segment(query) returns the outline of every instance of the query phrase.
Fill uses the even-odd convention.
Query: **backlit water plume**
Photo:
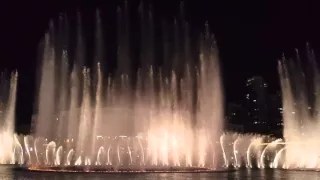
[[[279,151],[277,166],[279,167],[291,169],[316,168],[320,168],[320,161],[319,157],[320,153],[320,144],[318,136],[320,131],[319,114],[320,104],[319,91],[320,93],[319,78],[320,76],[314,53],[307,44],[307,63],[302,63],[298,50],[296,50],[297,57],[295,61],[290,61],[284,58],[279,62],[279,71],[282,89],[283,107],[284,136],[286,143],[285,147],[281,152]],[[302,65],[307,64],[306,67]]]
[[[172,25],[176,32],[170,35],[174,40],[172,51],[165,53],[164,67],[153,65],[156,61],[155,50],[153,14],[152,10],[144,11],[140,9],[142,26],[142,30],[150,38],[141,38],[141,67],[135,70],[130,66],[133,62],[130,52],[130,27],[128,23],[127,5],[123,10],[118,9],[117,68],[115,73],[106,77],[102,67],[104,62],[101,18],[97,10],[96,21],[94,67],[82,67],[86,58],[85,39],[82,33],[81,18],[79,13],[74,60],[69,59],[70,53],[65,46],[54,42],[66,32],[55,33],[55,27],[52,22],[49,32],[45,36],[39,84],[39,93],[37,110],[34,119],[35,124],[34,145],[35,157],[30,156],[31,164],[46,165],[110,165],[114,167],[125,166],[150,167],[154,166],[159,167],[171,166],[176,167],[195,167],[217,168],[223,163],[222,153],[219,141],[223,128],[223,97],[221,82],[218,52],[214,36],[210,33],[208,24],[205,25],[205,32],[199,38],[200,45],[197,57],[200,61],[190,59],[190,52],[192,45],[189,38],[188,25],[185,21],[179,22],[176,19]],[[164,38],[168,32],[163,32],[163,45],[165,50],[170,38]],[[67,21],[66,17],[61,17],[59,21]],[[61,23],[66,30],[67,23]],[[184,48],[178,46],[185,43]],[[45,148],[40,144],[46,144]]]
[[[0,138],[0,164],[14,163],[18,159],[16,155],[19,154],[23,156],[23,152],[20,148],[20,145],[15,142],[17,142],[16,135],[14,137],[15,117],[16,97],[18,72],[13,72],[10,79],[8,80],[5,73],[1,73],[1,82],[0,86],[1,90],[0,97],[1,98],[0,103],[0,119],[1,123]],[[18,160],[19,163],[24,161]]]

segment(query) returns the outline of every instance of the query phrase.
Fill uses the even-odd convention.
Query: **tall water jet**
[[[1,113],[0,120],[2,124],[0,135],[1,142],[0,145],[1,145],[0,152],[0,163],[3,164],[10,163],[12,154],[12,150],[15,146],[15,143],[13,135],[14,135],[15,115],[16,101],[17,83],[18,73],[14,71],[11,75],[11,80],[10,78],[9,84],[4,73],[2,74],[1,81],[1,95],[0,93],[1,99],[1,110],[0,108]]]
[[[67,111],[68,99],[68,81],[69,79],[65,77],[68,77],[68,55],[66,50],[63,50],[62,55],[61,62],[60,67],[61,65],[59,76],[60,83],[58,97],[59,95],[59,103],[58,101],[59,106],[58,113],[59,115],[56,119],[58,125],[57,126],[56,133],[58,134],[54,135],[60,140],[66,137],[68,137],[67,130],[68,129],[64,127],[67,125],[65,121],[64,120],[66,115],[65,112]]]
[[[214,146],[219,139],[222,131],[223,113],[223,95],[221,83],[220,71],[218,54],[215,42],[214,36],[210,34],[209,25],[206,23],[205,27],[206,29],[204,36],[202,36],[200,43],[200,65],[198,79],[198,101],[199,109],[197,113],[197,120],[199,123],[200,129],[204,129],[208,139],[211,139],[206,142],[211,141]],[[216,146],[215,148],[211,148],[211,156],[215,155]],[[213,164],[216,162],[211,162],[208,164]]]
[[[141,38],[139,58],[141,66],[135,70],[131,65],[134,60],[134,56],[131,52],[131,33],[129,27],[129,11],[126,2],[123,11],[119,8],[117,14],[117,65],[115,73],[109,75],[105,84],[102,77],[105,73],[102,58],[102,31],[101,20],[98,12],[95,32],[94,67],[82,67],[90,53],[86,53],[84,38],[81,32],[80,14],[78,14],[78,22],[75,51],[73,57],[66,49],[62,50],[47,40],[45,45],[39,101],[39,108],[36,135],[42,135],[46,140],[34,140],[38,166],[45,164],[49,166],[58,166],[65,165],[67,169],[75,165],[92,167],[124,169],[128,167],[142,170],[153,167],[165,169],[169,167],[211,169],[222,168],[223,156],[219,139],[222,133],[223,119],[223,99],[218,52],[214,36],[210,32],[207,23],[205,33],[200,39],[199,51],[191,52],[194,46],[190,40],[190,34],[187,23],[177,17],[172,25],[175,33],[166,33],[162,36],[166,36],[158,47],[168,47],[162,52],[156,50],[155,24],[152,10],[141,12],[140,21],[148,24],[141,24],[141,32],[147,36]],[[56,66],[60,75],[49,69],[55,66],[54,59],[63,62]],[[62,54],[62,58],[52,58],[58,50]],[[164,65],[156,63],[157,58],[163,57]],[[58,123],[56,118],[49,118],[49,114],[55,112],[54,116],[58,115]],[[191,60],[193,52],[200,59]],[[50,93],[50,101],[55,103],[44,102]],[[60,79],[58,84],[53,84],[55,77]],[[68,73],[69,64],[72,65],[72,72]],[[48,34],[47,39],[57,38]],[[174,48],[168,48],[171,40]],[[223,162],[230,162],[226,156]],[[46,149],[48,155],[43,157]],[[40,146],[49,143],[45,148]],[[41,130],[42,125],[47,131]],[[158,53],[164,53],[158,57]],[[59,104],[59,108],[54,107]]]
[[[98,136],[98,132],[99,133],[102,131],[101,128],[100,129],[102,117],[101,118],[102,112],[102,104],[101,100],[102,94],[102,76],[100,67],[100,63],[98,63],[97,66],[97,73],[98,79],[96,91],[95,97],[96,95],[95,102],[95,108],[93,116],[94,116],[93,124],[92,129],[92,141],[93,145],[92,146],[91,153],[92,153],[97,149],[96,140]]]
[[[89,69],[85,68],[83,70],[83,77],[84,81],[83,86],[83,94],[82,101],[80,109],[80,118],[78,135],[77,142],[77,147],[76,151],[79,155],[88,153],[89,147],[86,146],[86,142],[90,136],[92,128],[91,125],[91,121],[92,117],[91,108],[90,89],[91,82],[89,74],[90,73]]]
[[[102,100],[103,82],[103,75],[101,71],[101,65],[100,61],[102,60],[103,56],[102,52],[103,44],[103,40],[100,13],[97,9],[96,14],[96,31],[95,36],[96,34],[95,41],[95,45],[96,43],[95,50],[95,57],[96,69],[96,73],[95,78],[96,76],[96,84],[95,101],[95,106],[94,115],[93,113],[94,118],[92,128],[92,135],[91,140],[93,144],[92,146],[91,153],[95,152],[97,149],[96,141],[97,137],[102,130],[100,127],[102,125],[101,121],[102,119],[101,114],[102,116],[102,108],[103,104]]]
[[[56,127],[51,123],[53,123],[52,119],[54,114],[55,104],[55,86],[54,88],[55,76],[54,70],[55,64],[55,53],[54,48],[50,42],[50,35],[47,33],[45,36],[44,48],[42,65],[41,76],[39,91],[38,104],[38,108],[37,106],[38,112],[36,118],[36,132],[35,136],[39,137],[43,137],[47,138],[48,137],[52,138],[52,127]]]
[[[320,144],[317,138],[320,127],[318,112],[320,107],[318,94],[319,90],[319,74],[314,54],[307,44],[307,57],[308,59],[306,69],[303,65],[298,50],[296,50],[296,60],[290,62],[283,57],[279,62],[279,72],[282,91],[283,107],[283,116],[284,128],[283,132],[286,143],[285,148],[286,150],[284,156],[284,167],[291,169],[311,169],[318,168],[320,160],[319,157],[320,152],[319,150]],[[275,165],[278,165],[277,161]]]

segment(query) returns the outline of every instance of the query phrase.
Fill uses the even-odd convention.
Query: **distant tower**
[[[249,78],[246,82],[246,92],[245,99],[246,97],[246,102],[245,106],[248,114],[248,119],[245,124],[247,129],[248,127],[250,131],[264,131],[268,129],[268,124],[269,126],[267,115],[267,85],[262,77],[256,76],[255,77]]]
[[[228,131],[243,132],[244,130],[244,123],[246,119],[245,116],[245,112],[242,106],[234,103],[228,103],[226,111],[226,120],[225,129]]]
[[[278,92],[274,94],[270,94],[268,97],[268,111],[269,123],[273,130],[274,129],[281,129],[283,128],[282,109],[282,101],[280,92]]]
[[[242,106],[235,103],[228,103],[227,108],[227,114],[226,112],[228,123],[239,125],[243,125],[244,121],[245,123],[245,119],[244,112],[245,112]]]

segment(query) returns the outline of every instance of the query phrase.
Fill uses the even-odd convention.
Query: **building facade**
[[[249,78],[246,82],[245,108],[247,113],[247,118],[245,124],[246,127],[248,131],[257,132],[266,131],[270,128],[270,124],[268,120],[267,97],[267,84],[262,77],[256,76],[255,77]]]
[[[278,92],[274,94],[270,94],[268,97],[268,115],[269,123],[271,127],[271,129],[282,129],[283,127],[283,123],[282,110],[283,112],[282,105],[282,101],[280,92]]]

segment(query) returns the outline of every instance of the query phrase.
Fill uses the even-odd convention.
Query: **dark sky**
[[[259,75],[266,79],[271,93],[279,90],[276,64],[282,52],[293,55],[293,48],[303,48],[308,40],[317,53],[320,47],[320,30],[319,26],[320,10],[320,2],[303,0],[207,0],[185,0],[185,12],[191,26],[202,28],[205,21],[208,20],[216,36],[220,51],[227,100],[240,102],[243,97],[245,81],[250,76]],[[122,5],[124,1],[99,1],[95,0],[79,1],[58,0],[54,1],[35,0],[19,1],[13,1],[1,2],[1,36],[0,40],[1,50],[0,69],[8,68],[10,69],[17,68],[19,72],[19,86],[17,112],[19,122],[28,122],[32,111],[35,86],[37,45],[44,34],[48,26],[49,19],[58,16],[59,12],[74,11],[79,7],[84,10],[97,7],[112,10],[118,5]],[[178,14],[180,1],[170,0],[153,1],[154,9],[164,16],[172,17]],[[131,0],[129,2],[138,4],[138,1]]]

